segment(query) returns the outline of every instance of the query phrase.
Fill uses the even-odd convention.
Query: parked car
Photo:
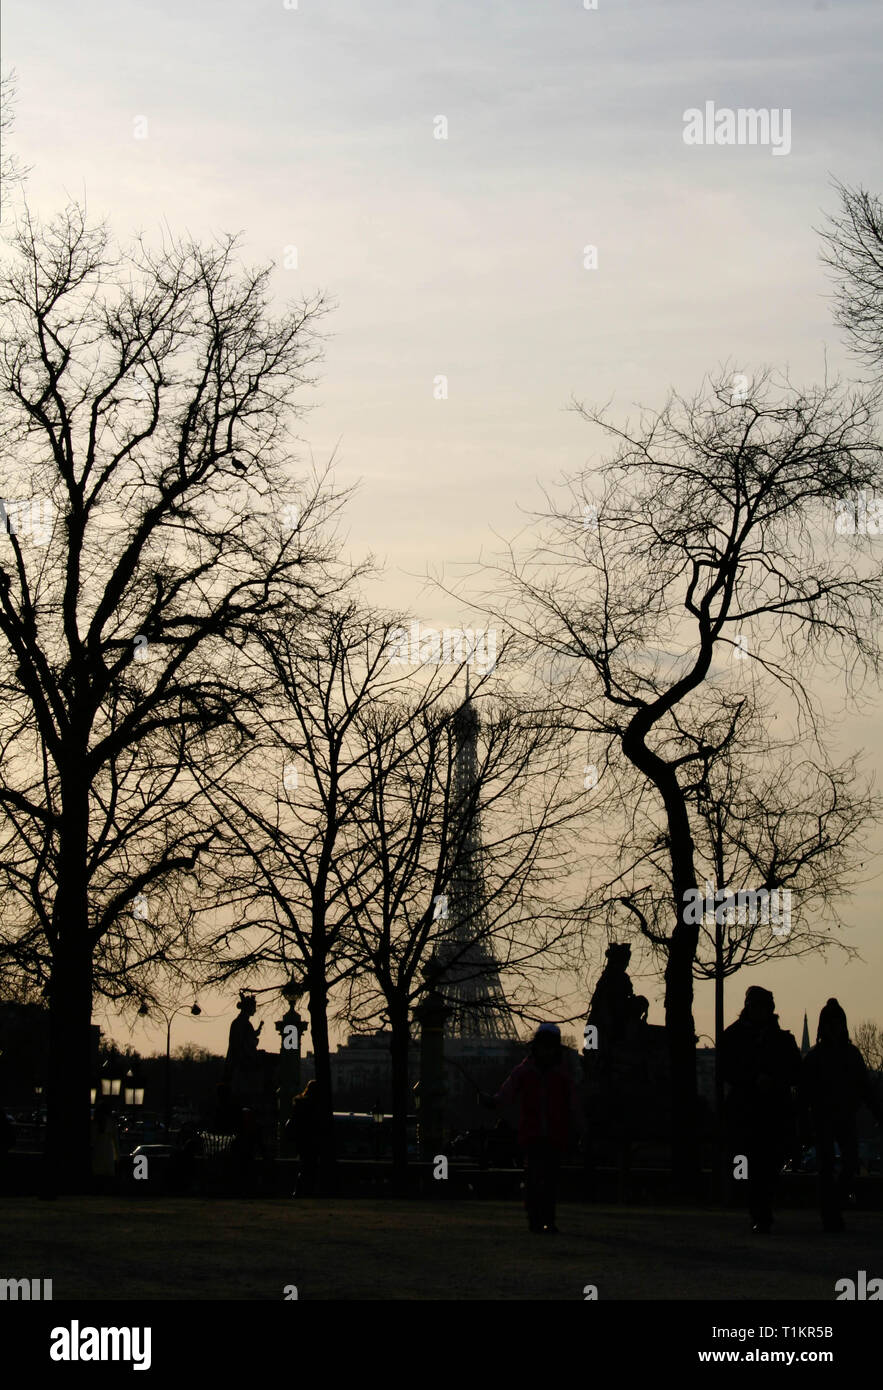
[[[174,1146],[162,1143],[150,1143],[148,1144],[138,1144],[132,1151],[130,1157],[133,1159],[142,1155],[148,1159],[169,1159],[176,1151]]]
[[[333,1116],[335,1147],[340,1158],[382,1158],[387,1159],[391,1157],[391,1115],[385,1113],[378,1121],[371,1112],[335,1112]],[[407,1116],[408,1154],[414,1158],[417,1154],[417,1117]]]
[[[149,1113],[136,1116],[118,1116],[121,1149],[129,1153],[138,1145],[168,1144],[169,1139],[164,1126],[156,1114]]]

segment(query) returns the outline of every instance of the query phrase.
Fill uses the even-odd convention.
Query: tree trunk
[[[675,1191],[681,1195],[695,1194],[698,1175],[696,1049],[695,1027],[693,1015],[693,984],[692,973],[695,945],[690,942],[689,935],[679,931],[680,923],[671,939],[665,975],[665,1017],[671,1076],[671,1112],[672,1172]]]
[[[408,1157],[407,1148],[407,1118],[410,1093],[408,1083],[409,1022],[407,1000],[403,1005],[397,1001],[389,1007],[391,1034],[390,1046],[391,1058],[393,1191],[398,1196],[404,1196],[407,1191]]]
[[[48,1184],[53,1192],[86,1192],[91,1184],[90,1082],[91,1050],[92,966],[88,944],[77,943],[77,949],[59,948],[52,963],[50,982],[49,1063],[47,1094],[46,1166]]]
[[[666,797],[676,924],[670,939],[665,976],[665,1017],[671,1076],[671,1123],[673,1184],[675,1192],[682,1196],[696,1195],[699,1180],[698,1099],[696,1068],[696,1039],[693,1006],[694,991],[693,970],[699,935],[699,923],[686,922],[687,894],[696,890],[692,839],[686,805],[680,788],[671,787]]]
[[[334,1184],[335,1152],[333,1121],[333,1102],[327,1010],[327,989],[325,980],[324,963],[317,967],[315,961],[309,976],[309,1007],[316,1085],[318,1096],[316,1115],[318,1134],[320,1188],[325,1191]]]
[[[49,1001],[50,1017],[49,1066],[47,1096],[46,1177],[52,1191],[78,1192],[88,1190],[91,1182],[90,1090],[92,987],[92,945],[89,938],[88,895],[86,873],[88,834],[88,794],[84,771],[74,781],[74,796],[65,796],[65,812],[59,843],[59,866],[53,920],[56,937],[51,968]]]
[[[669,939],[665,978],[665,1024],[670,1066],[672,1173],[674,1190],[682,1195],[695,1195],[699,1173],[697,1122],[696,1041],[693,1013],[693,967],[699,936],[699,925],[685,921],[688,891],[695,890],[694,850],[686,801],[674,771],[644,741],[649,724],[646,711],[634,718],[621,743],[626,757],[653,782],[662,797],[666,814],[671,865],[675,926]]]
[[[715,1102],[714,1195],[717,1201],[723,1201],[725,1189],[723,1165],[724,1161],[724,1085],[721,1067],[721,1050],[724,1027],[724,990],[725,984],[723,954],[724,924],[715,923],[716,958],[715,963],[715,1014],[714,1031],[715,1053]]]

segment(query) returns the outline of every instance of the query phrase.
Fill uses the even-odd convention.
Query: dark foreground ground
[[[844,1235],[824,1235],[813,1211],[782,1211],[773,1236],[754,1237],[739,1211],[564,1205],[560,1210],[561,1236],[530,1236],[519,1207],[511,1202],[410,1202],[329,1199],[269,1200],[123,1200],[114,1198],[20,1199],[0,1200],[0,1277],[53,1278],[53,1299],[283,1300],[286,1286],[296,1285],[298,1299],[511,1299],[582,1300],[586,1284],[597,1285],[599,1299],[835,1299],[834,1282],[864,1269],[868,1278],[883,1276],[883,1213],[854,1213]]]

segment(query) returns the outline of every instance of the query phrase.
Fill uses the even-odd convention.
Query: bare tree
[[[868,1068],[874,1072],[883,1072],[883,1029],[877,1024],[870,1020],[863,1020],[854,1027],[853,1034],[854,1043],[861,1053]]]
[[[329,545],[322,526],[337,504],[324,486],[298,483],[290,465],[295,398],[318,354],[315,326],[324,306],[318,297],[273,318],[268,311],[268,271],[240,269],[233,237],[207,248],[189,242],[115,250],[104,227],[89,227],[80,208],[72,207],[44,228],[25,211],[0,283],[4,341],[0,361],[0,444],[3,478],[0,584],[0,726],[4,743],[0,789],[9,882],[19,902],[19,936],[48,985],[51,1020],[48,1149],[58,1181],[79,1182],[89,1171],[89,1027],[94,986],[143,998],[146,984],[131,973],[149,957],[163,965],[179,932],[180,878],[193,874],[216,833],[187,765],[235,758],[244,704],[263,698],[260,669],[248,657],[254,624],[267,613],[308,611],[329,580]]]
[[[859,186],[853,189],[835,180],[835,187],[840,199],[839,211],[829,217],[827,224],[820,232],[824,243],[822,259],[833,272],[836,300],[835,318],[857,355],[875,367],[878,380],[883,362],[883,200]]]
[[[307,994],[325,1153],[330,1158],[332,1104],[328,1007],[329,993],[356,968],[344,947],[352,918],[345,887],[362,871],[365,850],[349,832],[371,794],[369,752],[355,731],[368,710],[389,706],[412,675],[389,665],[388,646],[400,620],[364,608],[353,594],[341,594],[337,603],[313,613],[307,635],[281,613],[257,627],[262,673],[275,692],[250,717],[251,739],[235,769],[217,769],[204,762],[194,768],[224,832],[208,896],[209,910],[218,920],[211,947],[214,962],[207,981],[293,979]],[[436,672],[423,686],[416,708],[428,708],[454,677]]]
[[[369,758],[371,795],[355,823],[359,872],[341,883],[351,914],[355,969],[349,977],[346,1017],[358,1027],[380,1016],[389,1026],[392,1067],[393,1153],[395,1175],[401,1184],[407,1163],[408,1057],[411,1013],[430,979],[442,992],[477,981],[492,987],[499,971],[510,988],[521,988],[520,1008],[530,1012],[541,992],[538,969],[554,981],[556,960],[573,921],[563,885],[572,862],[573,826],[583,812],[582,787],[576,788],[572,764],[558,728],[498,688],[482,693],[482,680],[472,701],[445,709],[437,702],[416,712],[406,706],[360,721],[359,734]],[[470,786],[458,786],[456,771],[463,720],[478,723],[477,708],[482,708],[481,747]],[[472,827],[480,822],[480,843]]]
[[[748,708],[743,698],[731,739],[716,737],[707,724],[701,734],[702,759],[684,788],[690,802],[696,869],[700,884],[692,918],[700,923],[693,977],[714,980],[714,1042],[718,1058],[724,1030],[724,989],[726,980],[744,968],[835,948],[855,954],[839,932],[839,901],[857,886],[862,834],[880,814],[879,803],[859,776],[857,755],[837,767],[815,765],[791,742],[777,742],[770,736],[771,711]],[[610,927],[634,924],[651,953],[665,963],[670,943],[672,887],[665,819],[647,788],[637,787],[622,824],[616,873],[589,896],[589,915],[602,914]],[[722,1117],[723,1083],[719,1068],[716,1072],[716,1115]]]
[[[841,902],[858,886],[864,833],[879,816],[879,800],[860,779],[857,754],[835,767],[818,764],[794,751],[769,746],[760,760],[728,767],[715,786],[714,775],[696,789],[696,837],[706,889],[713,884],[717,900],[711,912],[703,910],[695,967],[696,975],[715,980],[715,1044],[718,1048],[724,1029],[724,981],[739,970],[771,961],[827,951],[832,945],[850,956],[855,953],[840,934]]]
[[[664,822],[671,886],[665,1005],[671,1068],[675,1171],[684,1180],[695,1170],[696,1077],[693,980],[701,926],[684,914],[697,889],[695,806],[691,813],[690,788],[703,761],[702,729],[726,689],[731,705],[762,681],[788,707],[808,747],[819,737],[819,704],[811,672],[824,666],[842,671],[848,693],[857,694],[862,678],[879,673],[878,631],[883,603],[883,569],[864,536],[835,537],[833,519],[837,501],[883,481],[883,461],[874,436],[876,399],[827,384],[803,392],[765,372],[753,377],[724,370],[691,400],[673,394],[662,411],[634,427],[614,425],[605,413],[578,409],[618,446],[610,461],[572,477],[539,519],[537,547],[526,554],[511,550],[501,569],[510,598],[506,618],[537,651],[554,653],[573,662],[573,675],[560,678],[554,693],[561,721],[613,745],[657,799]],[[500,601],[490,595],[485,605],[494,613]]]
[[[15,122],[15,109],[17,78],[14,70],[11,69],[0,77],[0,218],[6,210],[10,190],[15,186],[22,183],[30,170],[21,164],[11,146],[11,137]]]
[[[331,1079],[328,1010],[334,990],[345,990],[344,1016],[357,1028],[384,1017],[392,1030],[394,1145],[398,1174],[406,1164],[407,1060],[411,1007],[425,987],[423,970],[451,931],[439,903],[451,889],[466,821],[454,812],[453,765],[458,701],[451,699],[452,687],[463,684],[463,662],[404,670],[394,661],[395,635],[403,629],[401,617],[372,612],[355,600],[323,615],[306,643],[283,624],[266,625],[261,638],[278,699],[259,712],[253,742],[235,773],[219,779],[200,771],[226,837],[216,865],[223,880],[213,979],[292,977],[307,991],[326,1152],[330,1156]],[[521,965],[550,946],[554,933],[537,911],[540,878],[565,857],[562,841],[552,851],[553,807],[565,818],[548,786],[545,800],[531,793],[550,772],[549,748],[560,738],[533,717],[501,708],[477,780],[488,799],[488,815],[508,807],[510,819],[486,848],[489,876],[487,912],[472,934],[502,941],[504,915],[510,944],[503,965]],[[457,967],[463,948],[447,951],[448,969]],[[531,897],[524,884],[532,873],[537,882]],[[474,686],[477,697],[490,677],[482,675]]]

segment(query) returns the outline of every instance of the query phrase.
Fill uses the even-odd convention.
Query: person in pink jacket
[[[561,1043],[560,1029],[553,1023],[543,1023],[532,1040],[529,1055],[512,1072],[495,1096],[482,1096],[482,1102],[491,1108],[514,1101],[520,1102],[519,1142],[525,1157],[525,1203],[530,1231],[557,1234],[555,1211],[560,1165],[575,1135],[582,1127],[576,1090]]]

